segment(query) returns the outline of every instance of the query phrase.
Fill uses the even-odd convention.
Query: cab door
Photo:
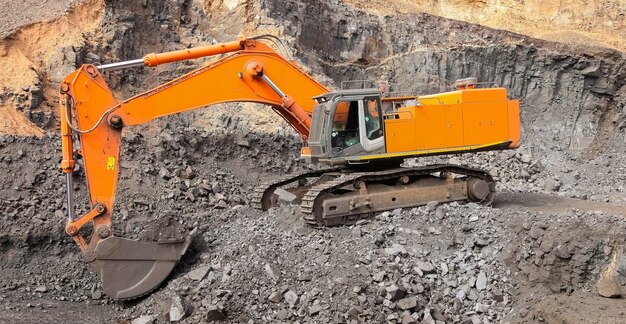
[[[381,110],[382,105],[379,97],[367,97],[359,101],[359,132],[360,142],[364,150],[368,152],[379,150],[384,147],[384,127],[383,118]]]

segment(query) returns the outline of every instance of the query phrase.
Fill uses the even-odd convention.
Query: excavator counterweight
[[[306,143],[301,151],[304,161],[332,165],[332,169],[313,171],[264,184],[253,192],[253,206],[265,210],[277,204],[277,190],[286,190],[295,196],[293,203],[300,204],[304,221],[317,227],[349,224],[380,211],[423,205],[430,201],[472,201],[489,204],[495,192],[495,182],[489,174],[481,170],[461,166],[443,165],[402,168],[404,158],[518,148],[520,139],[519,102],[507,99],[505,88],[476,88],[476,81],[471,79],[460,80],[457,90],[433,95],[396,97],[387,95],[379,89],[330,90],[313,79],[293,61],[288,60],[262,41],[269,39],[276,44],[276,37],[265,35],[230,42],[164,53],[148,54],[142,59],[97,66],[86,64],[64,78],[60,87],[60,108],[63,155],[61,166],[66,175],[68,221],[65,229],[82,250],[84,259],[99,273],[105,293],[113,299],[130,299],[144,295],[155,289],[165,280],[189,247],[195,232],[183,233],[174,222],[160,223],[150,240],[138,241],[114,236],[112,229],[113,210],[119,171],[122,130],[164,116],[225,102],[253,102],[267,105],[290,125]],[[103,76],[102,72],[141,66],[152,66],[219,54],[224,55],[195,70],[148,91],[120,102],[115,100]],[[73,192],[73,171],[75,167],[74,140],[80,142],[91,206],[88,212],[80,216],[75,215]],[[87,223],[94,228],[89,237],[83,237]]]

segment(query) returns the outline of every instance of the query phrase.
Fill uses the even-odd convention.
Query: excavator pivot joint
[[[255,47],[256,43],[256,41],[255,40],[247,39],[244,42],[244,46],[248,48]]]
[[[99,213],[101,214],[106,212],[106,206],[103,204],[100,203],[96,204],[94,209]]]
[[[95,66],[91,65],[87,65],[85,69],[87,73],[91,78],[95,78],[99,75],[98,70]]]
[[[104,239],[112,235],[112,233],[110,227],[106,225],[99,225],[96,230],[96,232],[97,236],[101,239]]]
[[[286,96],[281,99],[281,100],[283,107],[287,108],[291,108],[294,105],[295,101],[293,98]]]
[[[70,91],[70,87],[68,82],[63,82],[60,86],[60,93],[64,95],[66,94]]]
[[[103,214],[106,212],[106,206],[101,203],[96,203],[92,210],[87,213],[77,220],[74,220],[73,215],[73,203],[69,203],[69,210],[72,210],[69,213],[68,223],[66,226],[66,233],[71,236],[76,236],[82,226],[83,226],[94,218]],[[72,188],[69,185],[68,188]],[[70,177],[72,176],[68,174]]]
[[[71,236],[74,236],[78,234],[78,228],[72,225],[67,225],[66,228],[66,233]]]
[[[109,125],[114,128],[117,129],[121,129],[124,125],[122,118],[118,115],[113,115],[109,120]]]

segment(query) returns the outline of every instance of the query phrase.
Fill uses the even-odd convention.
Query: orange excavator
[[[330,90],[313,79],[295,62],[278,53],[284,50],[276,37],[265,35],[201,47],[148,55],[141,59],[95,66],[87,63],[64,78],[60,86],[60,107],[63,157],[62,168],[66,175],[68,214],[66,231],[80,247],[84,258],[100,275],[104,292],[113,299],[130,299],[149,293],[163,282],[188,248],[193,234],[180,236],[168,226],[163,227],[152,241],[138,241],[114,236],[111,228],[119,169],[120,146],[124,128],[148,122],[155,118],[224,102],[253,102],[268,105],[300,134],[305,144],[301,149],[302,160],[317,164],[326,164],[330,167],[283,178],[259,186],[253,194],[253,206],[266,211],[288,195],[290,202],[300,204],[304,221],[317,227],[350,224],[384,210],[424,205],[430,202],[471,201],[487,204],[491,202],[495,191],[495,182],[489,174],[481,170],[457,165],[432,165],[417,167],[401,167],[404,158],[518,148],[520,141],[519,100],[508,100],[506,89],[494,87],[481,88],[474,78],[458,80],[454,91],[424,96],[398,96],[378,88]],[[204,66],[148,91],[117,103],[103,78],[102,72],[141,66],[153,66],[214,55],[224,55]],[[75,215],[72,174],[77,154],[83,158],[91,206],[90,210],[82,216]],[[73,150],[74,139],[80,142],[80,150]]]

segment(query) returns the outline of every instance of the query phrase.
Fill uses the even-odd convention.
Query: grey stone
[[[172,303],[171,305],[168,313],[170,322],[176,322],[180,321],[185,318],[188,314],[187,315],[188,310],[186,305],[182,297],[178,295],[175,295],[172,299]]]
[[[442,311],[443,307],[439,304],[432,309],[431,313],[433,318],[437,321],[445,321],[446,319],[446,318]]]
[[[432,317],[430,309],[425,309],[423,313],[422,323],[427,324],[436,324],[436,322],[434,318]]]
[[[470,209],[477,209],[481,207],[477,204],[473,202],[468,202],[470,203],[465,204],[465,208],[466,207]]]
[[[362,231],[361,227],[360,227],[357,226],[352,229],[352,235],[358,238],[358,237],[362,237]]]
[[[267,263],[266,263],[264,268],[266,273],[274,282],[278,282],[280,280],[281,274],[280,270],[275,264]]]
[[[532,173],[539,173],[545,170],[545,168],[543,164],[540,160],[538,160],[534,162],[528,167],[529,172],[530,170],[531,172]]]
[[[405,289],[402,288],[397,286],[396,284],[393,284],[386,288],[386,290],[390,297],[389,299],[393,300],[394,301],[404,297],[405,293],[406,293]]]
[[[387,320],[393,322],[391,323],[395,323],[395,321],[396,321],[400,318],[398,314],[394,312],[394,313],[389,314],[386,318]]]
[[[478,299],[478,293],[476,289],[471,289],[469,292],[468,296],[467,294],[467,299],[468,299],[472,301],[477,301]]]
[[[489,242],[486,240],[482,238],[478,237],[474,242],[475,246],[480,247],[485,247],[489,245]]]
[[[100,56],[94,53],[93,53],[90,52],[85,55],[86,60],[90,62],[88,63],[97,63],[101,62],[101,60]]]
[[[477,288],[480,292],[481,291],[486,289],[487,282],[487,278],[485,273],[484,272],[480,272],[476,280],[476,290]]]
[[[411,297],[404,298],[399,300],[397,303],[397,305],[400,309],[405,310],[410,310],[417,307],[417,299],[415,296],[411,296]]]
[[[474,310],[475,312],[480,314],[481,313],[487,313],[488,311],[488,307],[485,305],[479,302],[475,304]]]
[[[496,291],[498,292],[494,292],[492,295],[493,300],[495,300],[497,302],[504,302],[504,296],[501,291]]]
[[[39,285],[41,286],[37,286],[34,290],[36,292],[43,293],[47,292],[48,289],[47,288],[45,285]]]
[[[394,256],[404,256],[408,254],[407,251],[404,246],[403,246],[399,244],[395,243],[389,248],[385,248],[384,250],[386,254]]]
[[[282,300],[282,294],[279,292],[272,292],[268,298],[271,302],[278,303]]]
[[[189,272],[187,275],[189,278],[195,281],[201,281],[206,275],[210,269],[210,266],[201,266]]]
[[[288,311],[287,310],[281,309],[276,313],[276,317],[280,320],[284,321],[289,319],[290,315]]]
[[[448,161],[449,164],[460,165],[461,165],[461,163],[459,159],[455,157],[450,157]]]
[[[557,180],[553,179],[547,179],[545,182],[545,189],[548,191],[553,191],[555,192],[560,190],[562,184]]]
[[[429,226],[428,231],[430,234],[439,235],[443,233],[438,229],[434,227],[430,227]]]
[[[195,176],[195,174],[192,169],[191,166],[188,165],[182,173],[181,176],[184,179],[193,179]]]
[[[596,286],[599,294],[603,297],[610,298],[618,298],[622,296],[622,292],[618,284],[613,276],[609,275],[606,275],[601,277]]]
[[[31,98],[29,109],[34,109],[39,107],[43,101],[43,93],[41,87],[36,86],[32,86],[30,90]]]
[[[305,269],[305,270],[298,274],[297,279],[299,281],[310,281],[312,280],[312,276],[310,271],[309,269]]]
[[[24,213],[25,216],[29,218],[33,218],[34,217],[36,213],[35,212],[35,207],[33,206],[31,206],[27,208],[27,209]]]
[[[428,210],[433,210],[438,206],[439,202],[437,201],[432,201],[428,202],[426,206]]]
[[[228,207],[227,203],[223,200],[219,200],[219,201],[215,206],[216,209],[226,209]]]
[[[249,141],[245,139],[240,139],[242,140],[239,140],[235,143],[239,146],[246,147],[250,147],[250,143]]]
[[[359,318],[359,316],[363,311],[363,309],[361,307],[357,306],[352,306],[344,315],[346,319],[351,320],[355,320]]]
[[[386,272],[385,271],[381,271],[376,273],[373,275],[373,280],[377,282],[379,282],[383,281],[386,274]]]
[[[323,309],[321,305],[317,303],[315,304],[313,304],[309,309],[309,315],[311,316],[316,315]]]
[[[581,74],[585,76],[594,77],[600,77],[602,74],[601,65],[599,64],[594,64],[587,67],[581,71]]]
[[[389,299],[384,299],[382,303],[384,306],[390,309],[394,309],[396,307],[396,303],[392,301]]]
[[[210,322],[224,320],[226,317],[221,307],[214,305],[210,305],[207,307],[206,316],[206,321]]]
[[[462,301],[466,298],[466,294],[464,290],[459,290],[456,295],[456,299],[457,298],[461,301]]]
[[[565,245],[560,245],[555,249],[556,251],[555,255],[559,258],[564,259],[569,259],[571,258],[573,253],[569,247]]]
[[[279,201],[285,202],[287,203],[291,203],[297,199],[296,195],[283,189],[279,188],[277,188],[274,192],[278,197]]]
[[[99,290],[94,290],[91,294],[91,298],[94,300],[98,300],[102,298],[102,292]]]
[[[404,313],[401,317],[402,324],[417,324],[417,321],[409,314]]]
[[[442,262],[440,266],[441,271],[441,275],[444,276],[447,274],[448,274],[449,270],[448,265],[444,262]]]
[[[132,324],[153,324],[155,320],[155,317],[151,315],[143,315],[135,319],[130,323]]]
[[[291,306],[289,307],[294,307],[298,301],[299,297],[294,291],[290,290],[289,290],[284,294],[284,298],[286,302]]]
[[[418,261],[417,264],[417,266],[422,273],[427,274],[431,274],[436,272],[435,268],[431,263],[422,261]]]
[[[161,168],[159,172],[159,177],[165,180],[169,180],[171,178],[171,174],[170,171],[165,168]]]

